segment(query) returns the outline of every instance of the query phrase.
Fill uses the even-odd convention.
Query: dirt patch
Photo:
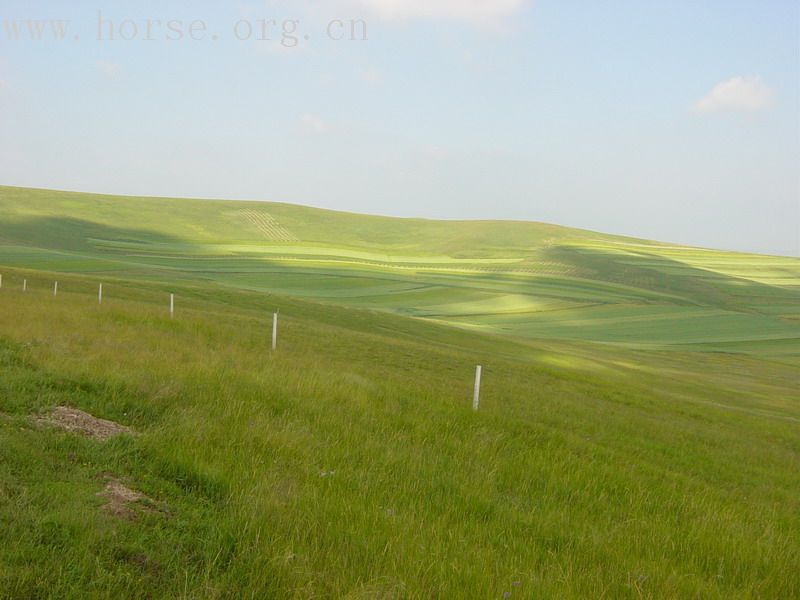
[[[124,485],[122,482],[116,479],[110,479],[103,490],[97,494],[105,499],[106,503],[101,508],[107,513],[111,515],[129,520],[134,520],[138,512],[149,512],[147,513],[159,512],[156,503],[151,499],[145,495]]]
[[[38,419],[39,422],[59,427],[68,431],[81,434],[95,439],[106,440],[117,435],[124,434],[135,435],[130,428],[112,421],[97,418],[88,413],[74,408],[60,406],[55,408],[52,412]]]

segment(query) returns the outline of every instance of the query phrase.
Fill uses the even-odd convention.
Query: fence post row
[[[475,412],[479,410],[482,370],[482,366],[477,364],[475,374],[473,400],[472,407]],[[278,315],[277,311],[273,313],[272,328],[271,347],[273,351],[277,349]],[[175,302],[174,293],[170,293],[169,298],[169,310],[170,318],[173,318],[174,314]],[[98,303],[102,305],[103,295],[103,285],[101,282],[98,286]],[[58,289],[58,281],[54,281],[53,290],[53,295],[57,297]],[[23,292],[27,292],[27,279],[23,279]],[[2,288],[3,279],[0,273],[0,288]]]

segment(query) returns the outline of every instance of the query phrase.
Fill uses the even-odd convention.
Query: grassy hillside
[[[376,309],[486,332],[533,339],[589,340],[641,348],[717,350],[776,356],[800,355],[800,259],[751,255],[681,247],[536,223],[514,222],[450,222],[363,216],[274,203],[183,200],[119,197],[0,187],[0,265],[154,280],[216,283],[244,290],[273,292],[355,307]]]
[[[674,598],[791,598],[800,596],[800,417],[797,358],[740,354],[632,349],[622,345],[502,337],[446,327],[423,320],[236,289],[220,284],[140,282],[102,278],[106,285],[103,305],[96,302],[97,278],[5,268],[0,303],[0,598]],[[169,267],[133,258],[133,253],[98,250],[93,235],[75,242],[69,232],[98,232],[100,226],[53,220],[49,236],[29,228],[29,256],[64,268],[169,276]],[[41,422],[53,406],[72,406],[132,427],[137,433],[99,442]],[[108,513],[100,494],[111,477],[150,498],[133,504],[133,515]],[[472,375],[478,362],[485,368],[481,410],[471,411]],[[153,233],[119,231],[114,243],[159,243]],[[271,311],[282,313],[278,352],[268,351]],[[25,251],[22,231],[36,220],[17,217],[18,257]],[[175,319],[167,314],[167,291],[177,292]],[[12,219],[3,218],[7,244]],[[58,297],[50,290],[56,276],[60,283]]]
[[[240,598],[576,598],[619,597],[790,598],[800,592],[800,260],[695,249],[534,223],[508,222],[443,222],[355,215],[281,204],[115,197],[0,187],[0,598]],[[134,429],[104,442],[53,426],[54,407],[76,408]],[[485,367],[480,411],[470,410],[475,364]],[[269,352],[271,313],[281,310],[280,349]],[[107,485],[120,485],[134,495],[111,511]],[[177,318],[167,315],[168,291],[177,294]],[[95,297],[102,281],[104,304]]]

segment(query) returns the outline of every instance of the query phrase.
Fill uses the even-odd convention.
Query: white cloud
[[[379,17],[388,20],[429,19],[469,21],[473,22],[492,21],[510,16],[518,12],[528,4],[528,0],[349,0],[351,4]]]
[[[96,61],[95,66],[97,71],[102,75],[110,79],[115,79],[121,75],[122,71],[122,66],[118,63],[101,59]]]
[[[305,114],[300,117],[300,125],[303,130],[309,133],[323,133],[327,131],[328,127],[324,120],[315,115],[309,114]]]
[[[771,102],[774,92],[758,77],[745,77],[739,76],[720,83],[715,86],[702,98],[694,105],[694,109],[699,112],[743,111],[748,112],[757,111],[767,107]]]

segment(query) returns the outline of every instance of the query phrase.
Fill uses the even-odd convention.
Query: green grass
[[[282,204],[129,198],[0,187],[0,598],[709,598],[796,598],[800,587],[800,260],[689,248],[533,223],[432,221],[361,216]],[[99,442],[44,426],[36,418],[62,404],[131,426],[140,434]],[[126,520],[105,513],[98,495],[110,475],[149,496],[163,509]],[[470,410],[475,364],[485,367],[480,411]],[[281,313],[279,350],[269,352],[271,314]],[[167,316],[167,293],[177,294],[177,318]],[[95,298],[99,282],[105,284],[103,305]]]
[[[579,339],[641,347],[732,351],[770,355],[800,355],[800,259],[742,254],[669,245],[537,223],[513,222],[451,222],[366,216],[274,203],[133,198],[0,187],[0,265],[74,273],[92,273],[131,279],[217,283],[239,289],[277,293],[433,320],[454,326],[531,339]]]
[[[59,274],[61,293],[52,297],[48,272],[6,270],[0,297],[0,598],[242,598],[503,598],[628,597],[787,598],[800,596],[800,408],[796,357],[632,349],[617,345],[497,337],[387,314],[215,286],[106,280],[104,304],[96,304],[96,279]],[[63,403],[134,427],[141,435],[99,443],[35,424],[34,416]],[[113,474],[167,507],[166,511],[123,521],[100,511],[103,474]],[[477,362],[485,368],[481,411],[471,411],[472,376]],[[268,351],[271,311],[281,311],[279,352]],[[177,316],[168,319],[166,291],[177,292]],[[29,279],[29,293],[20,292],[21,278]]]

